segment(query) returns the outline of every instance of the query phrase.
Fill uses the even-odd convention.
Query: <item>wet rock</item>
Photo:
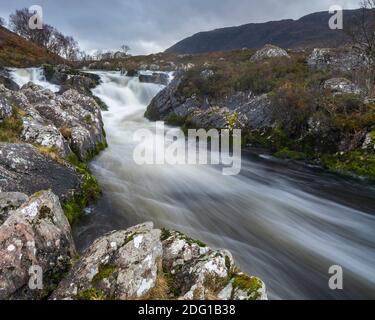
[[[331,94],[335,95],[348,94],[357,94],[357,95],[361,93],[361,91],[357,85],[356,85],[351,81],[345,78],[331,78],[333,79],[326,80],[323,84],[323,89],[328,90]]]
[[[41,299],[47,297],[55,287],[66,271],[70,268],[72,260],[76,255],[70,227],[61,207],[58,197],[50,191],[43,191],[32,197],[17,210],[10,212],[9,217],[0,227],[0,299]],[[37,268],[42,274],[42,286],[37,289],[29,286],[30,278],[30,267]]]
[[[139,81],[142,83],[151,83],[156,84],[167,85],[169,82],[169,75],[165,73],[154,73],[150,75],[148,74],[140,74],[139,77]]]
[[[0,67],[0,85],[4,85],[5,87],[6,88],[10,90],[16,91],[20,89],[17,83],[16,83],[12,80],[8,71],[9,70]]]
[[[9,214],[9,212],[18,208],[24,203],[28,200],[28,198],[25,194],[14,192],[0,192],[0,225],[8,218]]]
[[[147,223],[129,229],[125,231],[120,231],[111,233],[95,241],[93,244],[86,252],[53,294],[52,299],[81,299],[85,300],[98,299],[108,299],[110,298],[124,300],[131,299],[139,299],[148,293],[151,289],[155,287],[157,276],[158,262],[161,258],[162,252],[162,246],[160,240],[160,230],[154,230],[152,223]]]
[[[57,194],[62,201],[67,199],[72,192],[79,189],[81,185],[81,177],[74,169],[60,164],[44,156],[34,147],[28,144],[16,144],[0,143],[0,191],[5,192],[21,192],[30,195],[41,190],[52,189],[55,194]]]
[[[263,47],[263,48],[259,50],[252,56],[250,60],[251,62],[255,62],[263,60],[268,58],[285,57],[290,58],[290,57],[287,52],[283,49],[273,45],[268,44]]]

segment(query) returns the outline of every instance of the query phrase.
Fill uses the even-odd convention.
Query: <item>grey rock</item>
[[[153,73],[152,75],[146,74],[140,74],[139,77],[139,81],[142,83],[151,83],[155,84],[168,85],[169,81],[169,75],[165,73],[160,73],[160,72],[158,73]]]
[[[13,112],[13,109],[8,100],[6,97],[0,95],[0,122],[1,122],[5,119],[11,116]]]
[[[363,141],[362,148],[363,150],[367,150],[375,152],[375,132],[373,131],[372,133],[368,133],[365,138],[364,143]]]
[[[57,149],[62,157],[66,157],[73,151],[82,160],[86,159],[97,152],[97,148],[98,144],[106,144],[104,130],[104,126],[99,105],[94,98],[88,95],[82,94],[75,90],[69,90],[60,95],[52,92],[30,82],[22,87],[20,91],[15,92],[8,90],[4,87],[0,87],[0,94],[4,96],[10,101],[16,104],[24,112],[23,119],[24,129],[21,137],[25,142],[36,143],[43,146]],[[60,130],[72,132],[70,136],[63,137]]]
[[[158,269],[158,262],[161,258],[162,252],[162,246],[160,240],[160,230],[154,230],[152,223],[147,223],[129,229],[125,231],[120,231],[111,233],[95,241],[73,268],[65,279],[60,284],[50,299],[106,299],[111,298],[123,300],[134,299],[138,299],[142,297],[155,287]]]
[[[61,207],[58,197],[50,191],[44,191],[32,197],[18,209],[10,213],[9,217],[0,227],[0,299],[41,299],[47,297],[55,287],[62,276],[70,268],[72,259],[77,255],[71,234],[70,227]],[[29,285],[31,275],[29,272],[31,267],[39,267],[42,272],[43,288],[32,290]]]
[[[341,48],[337,49],[321,48],[315,48],[312,52],[307,61],[308,65],[311,67],[323,70],[334,70],[344,72],[352,71],[361,69],[367,65],[369,61],[367,57],[360,52],[352,48]]]
[[[273,45],[268,44],[263,47],[263,48],[259,50],[252,56],[250,60],[251,62],[255,62],[263,60],[268,58],[285,57],[290,58],[290,57],[287,52],[283,49]]]
[[[24,203],[28,201],[28,197],[24,194],[15,192],[0,192],[0,225],[2,225],[4,221],[8,218],[9,214],[9,212],[18,208]]]
[[[21,192],[30,195],[41,190],[51,189],[62,201],[68,199],[72,192],[79,189],[82,183],[80,175],[72,168],[60,164],[40,154],[36,148],[28,144],[16,144],[0,143],[0,191],[5,192]]]
[[[357,95],[361,93],[361,92],[360,88],[351,81],[345,78],[331,78],[333,79],[326,80],[323,84],[323,89],[327,90],[334,95],[349,94],[355,94]]]

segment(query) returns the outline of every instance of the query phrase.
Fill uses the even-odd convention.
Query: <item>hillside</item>
[[[25,67],[38,66],[44,63],[53,64],[64,63],[64,60],[56,55],[50,53],[44,48],[38,46],[33,43],[2,27],[0,27],[0,67]]]
[[[259,48],[266,44],[270,43],[284,48],[315,47],[337,47],[348,42],[348,36],[342,31],[329,29],[328,22],[331,16],[326,12],[320,12],[305,16],[298,20],[287,20],[275,21],[264,23],[252,23],[235,27],[224,28],[206,32],[201,32],[183,40],[166,50],[166,52],[185,54],[193,54],[220,51],[227,51],[245,48]],[[344,13],[344,21],[349,24],[360,10],[346,10]]]

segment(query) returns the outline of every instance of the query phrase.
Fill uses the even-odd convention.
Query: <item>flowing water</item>
[[[14,69],[10,69],[10,73],[11,79],[15,82],[21,87],[31,81],[32,82],[54,92],[58,92],[60,89],[60,87],[51,83],[47,82],[42,68],[30,68],[20,69],[12,68]]]
[[[82,251],[94,240],[108,231],[124,228],[146,221],[153,221],[157,227],[167,227],[182,231],[193,237],[204,241],[212,247],[229,249],[244,272],[261,277],[267,285],[270,299],[323,299],[328,298],[375,299],[375,186],[353,179],[345,178],[297,163],[277,160],[254,150],[244,153],[242,163],[243,170],[239,176],[222,176],[221,168],[210,166],[137,166],[133,160],[133,151],[136,144],[133,140],[133,133],[140,128],[154,130],[154,124],[145,119],[143,115],[148,103],[163,87],[151,84],[141,84],[137,79],[124,77],[116,73],[98,73],[104,82],[93,91],[109,106],[109,111],[103,113],[109,148],[96,158],[91,166],[104,190],[104,195],[97,205],[89,210],[79,226],[74,231],[77,245]],[[331,265],[341,265],[344,271],[344,291],[331,291],[328,285],[329,277],[328,270]]]

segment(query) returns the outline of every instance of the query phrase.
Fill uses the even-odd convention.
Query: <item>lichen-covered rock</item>
[[[167,275],[170,280],[170,290],[174,293],[175,298],[188,300],[221,299],[242,299],[242,295],[238,292],[236,285],[232,285],[232,290],[228,290],[228,286],[232,283],[237,284],[237,279],[242,275],[237,273],[238,269],[235,265],[232,255],[227,250],[214,250],[208,247],[204,243],[192,239],[179,232],[166,230],[163,230],[162,234],[163,250],[163,270],[167,272]],[[263,283],[261,287],[255,285],[251,287],[247,286],[246,299],[267,299],[265,292],[265,287]],[[224,293],[230,291],[225,297]]]
[[[266,299],[265,286],[258,278],[251,278],[246,284],[241,277],[248,277],[239,273],[232,256],[227,250],[213,250],[201,242],[192,239],[176,231],[154,229],[152,223],[145,223],[123,231],[112,232],[95,241],[87,250],[54,292],[50,299],[96,300],[115,299],[125,300],[132,299],[182,299],[186,300],[199,299]],[[223,293],[227,287],[232,282],[232,290],[224,298]]]
[[[367,150],[370,151],[375,152],[375,130],[367,134],[363,143],[362,148],[363,150]]]
[[[261,61],[261,60],[269,58],[284,57],[290,58],[290,57],[287,52],[287,51],[279,47],[272,45],[268,44],[263,47],[263,48],[259,50],[251,57],[250,61],[253,62]]]
[[[28,197],[24,194],[16,192],[0,192],[0,225],[8,218],[9,214],[9,212],[18,208],[24,203],[28,200]]]
[[[356,85],[351,81],[345,78],[331,78],[333,79],[326,80],[323,84],[323,89],[327,90],[334,95],[349,94],[357,94],[357,95],[361,93],[361,91],[357,85]]]
[[[155,287],[158,269],[158,262],[161,258],[162,252],[162,246],[160,240],[160,230],[155,230],[152,223],[146,223],[123,231],[113,232],[95,241],[73,268],[67,277],[62,282],[52,296],[52,299],[81,299],[85,300],[98,299],[138,299],[142,297]]]
[[[360,52],[354,49],[350,48],[328,49],[330,48],[315,48],[312,52],[307,61],[308,65],[315,68],[323,70],[327,69],[345,72],[356,70],[360,69],[364,67],[368,64],[368,58]]]
[[[1,122],[5,119],[11,116],[13,111],[12,112],[12,107],[9,102],[6,98],[0,95],[0,122]]]
[[[263,281],[256,277],[250,277],[242,273],[240,273],[233,277],[226,287],[219,293],[218,297],[222,300],[266,300],[268,299],[266,291],[266,287]]]
[[[21,192],[30,195],[41,190],[52,189],[53,192],[59,196],[62,201],[68,199],[72,191],[80,189],[82,182],[81,176],[73,169],[67,166],[62,165],[50,159],[43,155],[34,147],[28,144],[18,144],[0,143],[0,191],[5,192]]]
[[[20,138],[27,142],[39,144],[43,146],[53,148],[57,150],[63,158],[67,157],[72,151],[83,161],[95,154],[106,146],[106,142],[103,123],[101,114],[101,110],[95,99],[88,95],[81,94],[75,90],[69,90],[60,95],[34,84],[30,82],[22,87],[20,91],[15,92],[8,90],[4,87],[0,87],[0,93],[22,110],[22,114],[24,129]]]
[[[61,277],[69,268],[76,254],[69,224],[62,210],[58,197],[50,191],[45,191],[33,196],[17,210],[10,212],[9,217],[0,227],[0,299],[41,299],[47,297],[56,286]],[[29,287],[31,276],[30,267],[38,267],[42,274],[42,285],[37,288]]]
[[[21,135],[21,139],[26,142],[37,144],[41,146],[52,148],[56,149],[59,153],[61,157],[65,158],[69,156],[72,152],[69,145],[68,141],[63,137],[61,133],[56,127],[49,123],[44,122],[43,120],[39,121],[31,116],[24,116],[22,120],[23,120],[23,130]]]

